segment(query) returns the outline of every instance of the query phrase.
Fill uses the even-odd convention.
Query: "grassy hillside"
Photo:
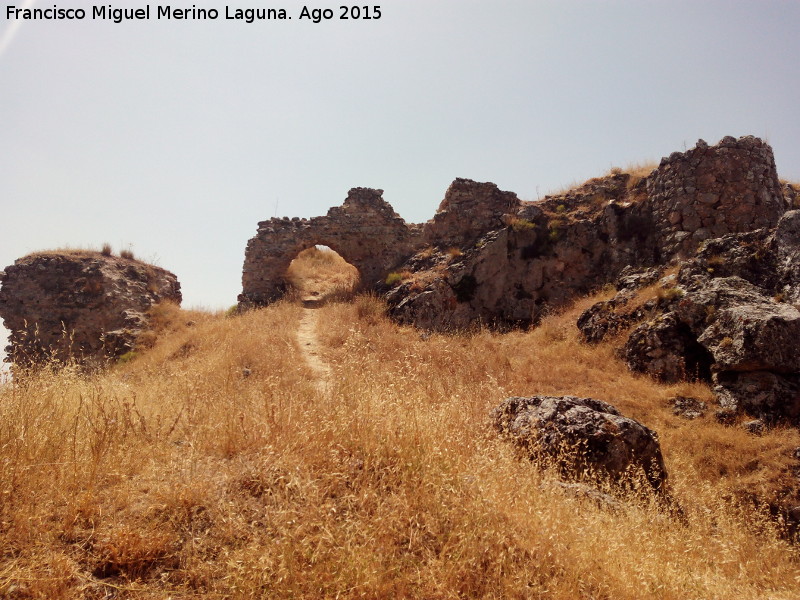
[[[800,443],[795,429],[775,429],[759,438],[717,423],[709,416],[690,422],[673,416],[666,400],[677,393],[711,400],[710,390],[698,384],[664,385],[630,374],[608,345],[588,346],[578,341],[575,319],[594,299],[585,299],[530,332],[428,335],[390,323],[377,299],[366,296],[309,309],[286,301],[232,318],[160,307],[155,316],[160,328],[152,346],[101,374],[83,375],[72,369],[32,374],[0,389],[0,598],[357,598],[738,599],[796,599],[800,594],[799,554],[742,492],[765,497],[792,483],[793,451]],[[681,520],[663,513],[655,503],[631,503],[611,512],[555,486],[552,474],[516,457],[488,426],[488,411],[508,395],[571,394],[605,400],[659,432],[673,494],[685,513]],[[316,338],[298,344],[298,325],[307,310],[315,310]],[[328,370],[314,370],[307,359],[311,343]],[[326,295],[327,275],[303,292]]]

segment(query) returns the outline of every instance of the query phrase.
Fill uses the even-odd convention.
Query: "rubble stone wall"
[[[23,257],[7,268],[0,276],[0,314],[9,332],[8,359],[21,366],[53,359],[63,361],[72,358],[84,363],[99,362],[119,356],[133,349],[140,333],[147,328],[147,310],[160,301],[181,302],[180,285],[175,275],[163,269],[136,260],[113,257],[91,252],[42,252]]]
[[[280,297],[286,288],[284,277],[291,260],[302,250],[316,244],[328,245],[360,270],[363,288],[380,290],[389,272],[414,273],[387,292],[392,315],[401,321],[429,328],[463,328],[474,322],[527,324],[536,322],[543,312],[615,279],[623,268],[653,266],[692,256],[701,242],[724,235],[775,226],[783,213],[796,201],[793,187],[779,182],[771,147],[756,137],[747,136],[736,139],[728,136],[712,147],[700,139],[695,148],[668,156],[646,177],[620,173],[593,179],[576,188],[538,202],[521,202],[514,193],[499,190],[496,185],[457,178],[449,187],[434,217],[422,226],[406,224],[381,197],[381,190],[353,188],[343,206],[330,209],[326,216],[309,219],[273,219],[260,223],[257,235],[248,243],[243,272],[243,291],[239,298],[241,305],[264,305]]]
[[[702,241],[732,233],[775,227],[788,205],[778,178],[771,148],[759,139],[749,136],[736,139],[728,137],[712,148],[700,139],[696,147],[684,153],[674,153],[644,178],[618,173],[594,179],[576,188],[538,202],[521,203],[503,228],[497,229],[488,224],[477,243],[464,245],[460,258],[437,264],[438,279],[421,284],[413,279],[400,284],[388,293],[391,314],[401,322],[437,329],[464,328],[475,322],[524,325],[536,322],[547,310],[564,304],[575,297],[614,281],[624,267],[651,267],[690,257]],[[475,188],[492,184],[459,183],[459,191],[473,189],[459,204],[468,206],[470,198],[487,197]],[[408,266],[421,262],[413,257]],[[447,220],[457,220],[448,213]]]
[[[751,135],[737,139],[725,136],[717,146],[709,146],[701,139],[694,148],[684,153],[676,152],[664,159],[647,181],[647,192],[660,242],[666,254],[680,253],[683,257],[691,255],[701,241],[731,233],[739,233],[765,227],[774,227],[786,208],[782,187],[778,179],[773,153],[769,145]]]
[[[352,188],[342,206],[330,208],[326,216],[303,219],[275,218],[259,223],[257,234],[247,244],[243,273],[243,290],[238,300],[241,306],[264,305],[281,297],[287,288],[285,274],[292,260],[303,250],[316,245],[328,246],[357,268],[360,274],[362,287],[371,287],[386,275],[392,267],[412,253],[420,238],[420,229],[406,224],[382,197],[382,191],[366,188]]]

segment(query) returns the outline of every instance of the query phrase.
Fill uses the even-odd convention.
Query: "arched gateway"
[[[240,306],[264,305],[281,297],[287,288],[286,272],[292,260],[303,250],[316,245],[328,246],[348,262],[357,268],[361,277],[361,287],[369,289],[385,278],[390,269],[412,254],[421,234],[420,226],[407,224],[382,197],[383,191],[367,188],[352,188],[342,206],[329,209],[327,215],[308,219],[273,218],[259,223],[257,234],[247,243],[243,273],[243,291],[239,298]]]

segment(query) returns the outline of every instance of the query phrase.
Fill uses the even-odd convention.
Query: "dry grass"
[[[328,299],[342,299],[351,297],[359,282],[359,274],[357,269],[352,265],[348,263],[337,253],[329,249],[320,249],[315,246],[302,251],[292,262],[287,272],[286,277],[293,289],[292,296],[302,298],[314,297],[321,300]]]
[[[628,163],[625,167],[612,167],[606,174],[605,176],[619,174],[629,174],[631,177],[641,179],[647,177],[652,171],[658,167],[658,161],[645,161]]]
[[[634,162],[630,163],[623,167],[612,167],[607,171],[598,177],[591,178],[586,181],[582,181],[574,180],[561,186],[549,190],[544,197],[546,199],[553,197],[563,196],[571,192],[579,189],[589,183],[596,180],[622,174],[626,174],[630,175],[627,185],[627,189],[630,190],[636,186],[640,181],[648,176],[654,169],[658,167],[658,162],[647,160],[648,161]]]
[[[0,598],[359,598],[735,599],[798,598],[798,555],[757,512],[730,499],[738,488],[771,487],[800,438],[795,430],[775,430],[759,438],[705,419],[688,422],[671,415],[665,400],[676,393],[710,399],[709,389],[697,384],[663,386],[630,374],[614,356],[612,347],[580,345],[573,322],[588,299],[527,333],[421,336],[386,319],[381,301],[365,296],[320,308],[318,338],[332,373],[327,391],[319,389],[295,342],[301,307],[285,302],[235,317],[185,315],[172,306],[158,315],[161,330],[151,349],[103,374],[87,376],[71,370],[37,373],[0,389]],[[675,497],[685,510],[685,521],[668,518],[653,506],[633,504],[614,513],[552,486],[551,474],[516,456],[487,426],[487,412],[506,395],[573,394],[605,399],[659,431]]]
[[[131,260],[150,266],[157,266],[136,257],[131,249],[125,249],[121,250],[118,257],[115,257],[113,250],[110,244],[104,243],[99,250],[95,248],[87,247],[63,247],[36,251],[26,255],[23,259],[40,257],[41,256],[66,256],[75,257],[102,258],[118,260],[122,259]]]

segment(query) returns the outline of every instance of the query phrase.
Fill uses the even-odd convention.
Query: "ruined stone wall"
[[[426,244],[445,247],[461,247],[473,243],[482,235],[489,231],[500,228],[504,225],[503,216],[516,213],[521,203],[514,193],[499,190],[494,183],[478,183],[468,179],[458,178],[449,187],[434,217],[424,225],[424,240]]]
[[[136,260],[105,256],[91,252],[46,252],[25,256],[6,268],[0,279],[0,315],[10,332],[8,358],[16,364],[23,365],[54,359],[62,361],[73,358],[82,363],[101,362],[134,349],[138,335],[147,327],[147,310],[154,304],[165,300],[181,303],[180,285],[175,275],[165,270]]]
[[[362,286],[370,288],[383,279],[392,267],[410,255],[419,244],[421,232],[418,227],[408,225],[382,198],[382,191],[366,188],[352,188],[342,206],[330,208],[326,216],[304,219],[275,218],[259,223],[257,234],[247,244],[243,273],[243,291],[239,298],[240,306],[263,305],[280,298],[288,287],[284,276],[292,260],[303,250],[316,245],[327,245],[359,270]]]
[[[595,179],[577,188],[535,203],[520,203],[516,213],[505,219],[507,225],[483,234],[475,244],[463,246],[461,255],[450,259],[442,255],[436,267],[437,277],[418,276],[399,284],[387,294],[391,314],[400,321],[434,329],[464,328],[475,322],[524,325],[536,322],[544,312],[614,280],[625,266],[643,267],[662,264],[692,255],[701,241],[725,234],[775,226],[788,205],[777,177],[771,148],[760,140],[749,136],[738,139],[724,138],[718,146],[710,147],[701,140],[694,149],[665,158],[655,170],[642,180],[623,173]],[[458,180],[459,205],[468,206],[471,199],[486,198],[493,185]],[[412,258],[409,268],[421,262]],[[458,220],[448,214],[447,221]]]
[[[774,227],[786,208],[771,147],[758,138],[746,136],[738,139],[724,137],[717,146],[709,146],[700,139],[695,148],[683,153],[677,152],[662,160],[658,168],[647,181],[647,192],[653,214],[655,227],[665,254],[679,253],[689,257],[703,240],[765,227]]]
[[[330,209],[327,216],[307,220],[272,219],[259,224],[258,234],[247,244],[241,304],[265,304],[281,296],[285,288],[284,274],[294,256],[313,244],[327,244],[360,270],[364,287],[378,289],[389,271],[414,273],[387,293],[393,315],[402,321],[434,328],[464,327],[475,321],[524,324],[535,322],[545,311],[613,280],[625,266],[651,266],[691,256],[702,241],[727,234],[775,226],[782,214],[797,201],[794,187],[779,183],[771,148],[756,137],[748,136],[737,139],[727,137],[714,147],[700,140],[694,149],[669,155],[646,178],[619,173],[588,181],[584,185],[536,203],[521,202],[513,192],[500,191],[495,184],[456,179],[448,189],[434,217],[422,226],[407,225],[381,197],[381,191],[355,188],[341,207]]]

